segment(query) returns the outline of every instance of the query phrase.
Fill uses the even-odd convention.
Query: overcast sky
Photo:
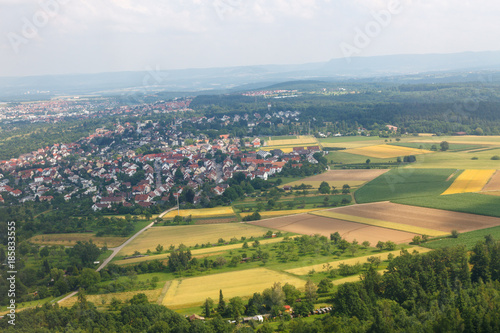
[[[47,0],[0,0],[0,76],[18,76],[48,74],[91,73],[133,70],[194,68],[268,64],[295,64],[324,61],[345,56],[365,56],[397,54],[449,53],[467,51],[500,50],[500,2],[493,0],[294,0]]]

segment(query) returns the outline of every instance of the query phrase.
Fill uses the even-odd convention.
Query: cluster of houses
[[[279,149],[268,151],[259,149],[266,144],[258,138],[233,138],[228,135],[221,135],[217,138],[210,140],[204,135],[195,136],[191,133],[184,133],[177,128],[178,120],[173,126],[163,127],[159,123],[144,122],[116,124],[114,129],[99,128],[92,134],[73,143],[65,144],[55,144],[9,160],[0,161],[0,195],[9,195],[19,202],[52,200],[55,193],[62,194],[67,201],[84,196],[92,197],[93,201],[92,209],[97,211],[114,205],[150,207],[160,201],[167,201],[170,195],[178,198],[187,186],[195,191],[194,204],[201,201],[201,189],[204,183],[210,182],[212,191],[217,195],[222,195],[228,186],[224,183],[233,176],[235,172],[241,172],[251,179],[260,178],[265,180],[281,171],[286,162],[291,161],[294,167],[301,167],[301,157],[307,158],[312,164],[317,162],[311,155],[319,150],[318,146],[294,148],[293,152],[285,154]],[[162,149],[154,153],[138,152],[146,143]],[[106,138],[108,144],[102,145],[95,143]],[[116,136],[121,136],[121,140],[115,140]],[[4,198],[0,196],[0,202],[5,202]],[[123,134],[134,133],[133,137]]]

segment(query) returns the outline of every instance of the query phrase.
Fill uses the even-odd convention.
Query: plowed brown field
[[[461,232],[471,231],[500,225],[500,218],[441,210],[435,209],[411,206],[386,202],[381,202],[377,203],[363,204],[336,208],[329,210],[338,213],[392,222],[425,228],[446,232],[449,232],[454,229]]]
[[[494,175],[493,175],[489,181],[484,187],[482,190],[483,192],[490,191],[500,191],[500,170],[497,170]]]
[[[369,241],[373,246],[379,241],[392,241],[396,243],[403,243],[410,242],[416,234],[412,233],[389,229],[357,223],[306,214],[305,214],[262,220],[249,223],[259,226],[307,235],[319,234],[329,237],[331,233],[339,232],[341,236],[350,241],[356,240],[360,243],[364,241]]]

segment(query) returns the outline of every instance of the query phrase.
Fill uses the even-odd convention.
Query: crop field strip
[[[368,241],[374,245],[379,241],[392,241],[396,243],[412,242],[413,237],[417,234],[398,230],[379,227],[371,225],[358,223],[310,214],[300,214],[290,216],[267,219],[258,221],[248,222],[248,224],[258,225],[258,226],[306,235],[312,235],[316,234],[329,237],[331,233],[339,232],[341,236],[350,242],[356,240],[360,243],[364,241]]]
[[[191,215],[192,218],[197,218],[220,217],[224,217],[236,215],[231,207],[216,207],[214,208],[189,209],[184,209],[179,211],[175,210],[172,211],[163,216],[163,219],[172,219],[176,216],[179,215],[183,217],[187,217]]]
[[[191,252],[194,257],[201,256],[206,254],[213,255],[211,254],[227,251],[241,249],[242,247],[242,243],[236,243],[238,244],[222,245],[218,245],[214,244],[214,246],[197,249],[192,249]],[[156,260],[165,260],[169,258],[169,253],[163,253],[163,254],[127,259],[123,259],[115,261],[112,263],[119,265],[136,264],[142,262]],[[258,241],[263,245],[277,243],[283,241],[283,237],[278,237],[276,238],[271,238]]]
[[[312,212],[311,214],[335,219],[364,224],[390,229],[423,235],[428,235],[434,237],[443,236],[449,234],[449,233],[444,232],[427,228],[424,228],[416,226],[407,225],[400,223],[391,222],[385,221],[369,218],[357,216],[338,213],[331,211],[320,211],[316,212]]]
[[[440,195],[445,195],[463,193],[480,192],[485,186],[496,171],[491,169],[482,170],[478,169],[467,169],[459,175],[446,191],[445,191]]]
[[[334,187],[340,190],[342,189],[343,185],[347,184],[352,188],[359,187],[365,183],[367,182],[365,181],[356,181],[350,180],[338,181],[334,181],[324,180],[330,185],[328,186]],[[323,181],[318,181],[298,180],[300,181],[296,181],[288,183],[287,183],[281,186],[282,188],[284,185],[293,186],[299,186],[302,184],[308,185],[312,186],[313,189],[318,189],[320,185]]]
[[[132,241],[120,251],[119,256],[125,256],[132,255],[136,250],[144,254],[148,249],[154,251],[157,245],[160,244],[167,248],[171,245],[178,246],[181,244],[188,246],[194,246],[209,243],[216,244],[219,238],[223,238],[228,242],[233,237],[240,239],[242,236],[247,237],[261,237],[268,230],[251,225],[239,223],[225,223],[223,224],[187,225],[175,226],[165,226],[153,227],[147,230]]]
[[[109,236],[101,237],[97,237],[92,233],[68,233],[64,234],[49,234],[37,235],[30,238],[29,241],[35,244],[46,245],[54,245],[73,246],[79,241],[83,242],[92,240],[91,241],[99,247],[107,246],[108,247],[115,247],[120,245],[126,241],[129,237]]]
[[[263,211],[259,212],[261,218],[265,218],[289,215],[301,214],[316,211],[321,209],[323,208],[313,208],[311,209],[302,209],[288,210],[268,211]],[[254,213],[252,212],[245,212],[239,214],[243,217],[246,216],[251,215]]]
[[[147,297],[149,302],[157,302],[160,296],[162,291],[162,287],[156,289],[150,290],[146,290],[132,291],[112,293],[92,295],[87,294],[86,297],[87,301],[91,302],[99,306],[104,299],[105,304],[110,304],[113,298],[116,298],[124,303],[129,300],[135,295],[139,293],[144,293]],[[78,297],[76,295],[58,304],[64,307],[70,307],[78,302]]]
[[[313,137],[303,136],[298,136],[298,138],[294,139],[271,140],[267,140],[267,146],[280,146],[295,145],[299,146],[304,145],[319,145],[319,143],[317,139]]]
[[[383,145],[376,145],[372,146],[354,148],[345,150],[345,152],[353,154],[360,155],[377,158],[392,158],[405,156],[409,155],[413,155],[428,154],[433,152],[428,151],[424,151],[420,149],[417,149],[399,146]]]
[[[303,289],[306,281],[288,274],[264,268],[250,269],[232,272],[213,274],[204,276],[173,280],[162,302],[162,304],[172,309],[189,306],[195,306],[200,305],[209,297],[215,300],[219,298],[219,290],[222,290],[224,297],[227,299],[238,296],[243,297],[250,296],[255,292],[261,292],[265,289],[271,287],[275,282],[279,282],[283,285],[289,283],[295,286],[299,289]]]
[[[316,272],[325,272],[328,264],[330,269],[337,269],[340,264],[344,264],[353,265],[357,263],[361,264],[366,263],[369,257],[379,257],[382,261],[388,259],[389,254],[392,254],[394,256],[399,256],[401,252],[400,250],[396,250],[389,252],[375,253],[368,255],[354,258],[337,260],[326,263],[307,266],[300,267],[287,270],[285,272],[300,276],[306,276],[312,269]],[[425,253],[430,251],[432,249],[415,246],[407,249],[411,253],[415,250],[419,253]]]
[[[329,170],[321,174],[312,176],[297,181],[295,182],[314,181],[341,181],[347,183],[350,181],[360,181],[364,182],[372,180],[389,171],[389,169],[354,169],[352,170]]]

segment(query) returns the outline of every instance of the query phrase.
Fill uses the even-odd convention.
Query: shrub
[[[495,155],[491,157],[491,160],[500,160],[500,156],[499,155]]]
[[[459,233],[458,231],[454,229],[454,230],[451,231],[451,234],[452,238],[458,238],[459,234]]]

